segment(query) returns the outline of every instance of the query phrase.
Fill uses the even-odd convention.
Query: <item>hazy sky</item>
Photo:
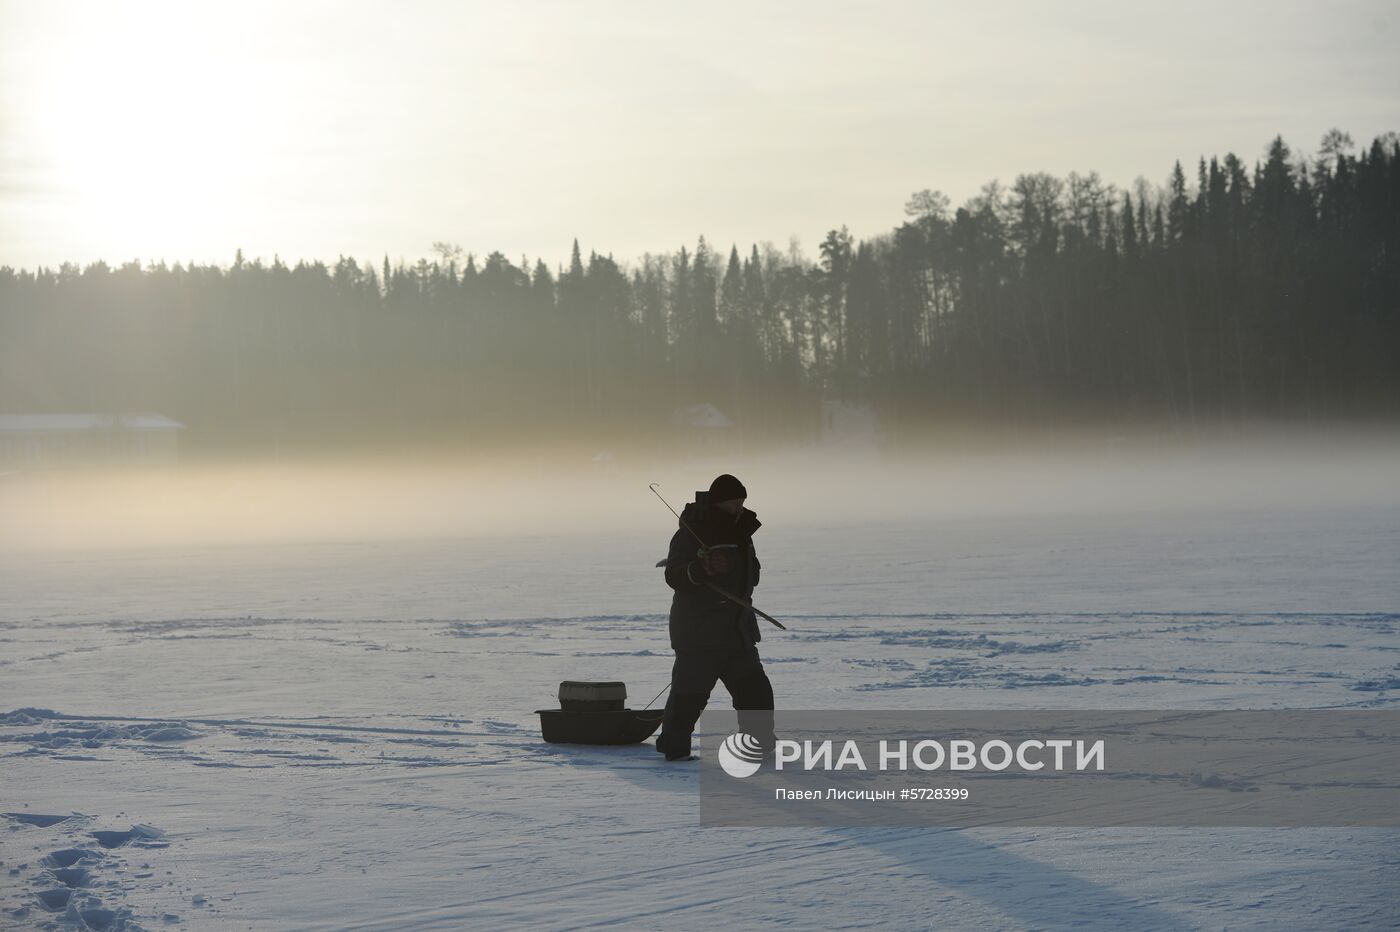
[[[0,266],[153,259],[230,262],[235,249],[271,258],[419,258],[439,239],[473,250],[565,260],[571,240],[622,259],[673,249],[703,233],[718,247],[799,237],[810,255],[826,229],[846,224],[860,237],[896,226],[911,191],[938,187],[960,204],[988,180],[1030,171],[1098,170],[1107,181],[1127,186],[1140,174],[1162,182],[1174,159],[1233,150],[1252,161],[1277,132],[1305,153],[1334,125],[1361,142],[1400,126],[1400,8],[1391,2],[1025,3],[577,3],[72,2],[0,0]]]

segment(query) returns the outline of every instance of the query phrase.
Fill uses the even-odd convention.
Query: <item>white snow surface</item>
[[[342,929],[796,927],[1347,929],[1400,927],[1400,831],[1372,829],[699,829],[695,766],[663,764],[652,747],[590,748],[543,744],[533,710],[551,707],[561,679],[623,679],[637,708],[669,681],[668,592],[653,565],[671,536],[669,522],[655,532],[436,540],[7,552],[0,564],[0,793],[0,837],[0,927]],[[1400,507],[1389,506],[974,517],[795,528],[768,514],[756,542],[765,570],[756,601],[792,630],[765,629],[762,650],[782,708],[1392,708],[1400,698]]]

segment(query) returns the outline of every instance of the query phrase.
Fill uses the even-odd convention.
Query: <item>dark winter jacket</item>
[[[669,624],[671,647],[676,650],[738,649],[756,644],[762,638],[753,611],[729,601],[704,585],[707,580],[748,602],[759,580],[760,566],[753,545],[752,536],[762,525],[753,511],[744,508],[737,518],[713,506],[706,491],[698,491],[694,501],[686,505],[681,514],[683,523],[671,539],[665,573],[666,582],[674,591]],[[699,545],[695,533],[709,546],[735,544],[738,548],[726,551],[730,556],[728,573],[707,577],[698,556]]]

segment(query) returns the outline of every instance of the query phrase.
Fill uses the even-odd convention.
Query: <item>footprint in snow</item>
[[[58,815],[18,813],[6,812],[4,816],[18,823],[39,827],[48,827],[70,819],[72,815]]]
[[[99,907],[86,909],[79,911],[80,916],[88,928],[95,930],[106,930],[114,927],[117,920],[117,912]]]
[[[131,844],[143,847],[168,847],[168,843],[160,840],[164,833],[154,827],[146,825],[135,825],[128,831],[95,831],[90,833],[102,847],[111,849]]]
[[[46,859],[51,866],[61,868],[67,868],[86,858],[96,859],[100,857],[99,853],[89,849],[77,848],[68,848],[51,852]]]
[[[66,868],[58,868],[51,871],[54,877],[67,888],[76,888],[88,886],[92,880],[92,876],[86,868],[80,867],[70,867]]]

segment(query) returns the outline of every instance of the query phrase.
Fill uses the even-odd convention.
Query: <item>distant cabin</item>
[[[879,420],[874,408],[866,403],[841,400],[822,400],[820,415],[821,419],[820,440],[824,445],[855,450],[874,450],[880,445],[881,435]]]
[[[734,423],[715,406],[709,402],[685,406],[672,412],[671,421],[679,447],[693,453],[724,452],[731,446]]]
[[[47,469],[97,465],[174,465],[178,459],[178,433],[185,425],[159,414],[144,412],[140,413],[10,414],[0,415],[0,469]]]

